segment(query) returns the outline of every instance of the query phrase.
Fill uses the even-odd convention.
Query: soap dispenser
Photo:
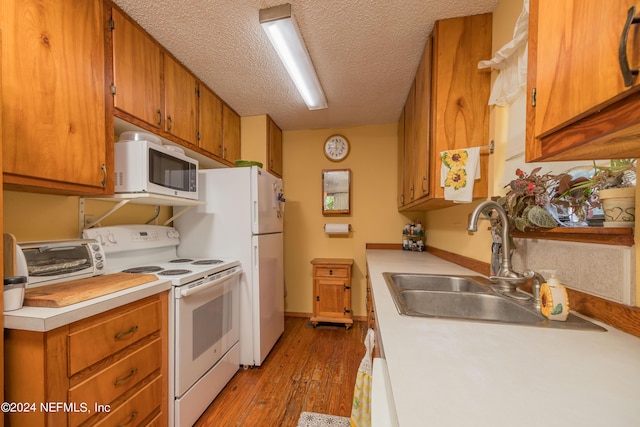
[[[543,315],[551,320],[565,321],[569,314],[569,301],[566,289],[557,278],[554,271],[546,283],[542,284],[540,291],[540,298],[541,312]]]

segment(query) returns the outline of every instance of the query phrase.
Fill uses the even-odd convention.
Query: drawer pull
[[[136,368],[134,368],[125,376],[121,378],[117,378],[114,382],[114,385],[117,386],[122,383],[126,381],[135,375],[138,371],[138,369]]]
[[[629,65],[626,52],[628,35],[631,25],[640,23],[640,18],[635,17],[635,6],[632,6],[628,11],[627,17],[620,40],[619,49],[619,63],[623,78],[625,87],[632,86],[639,73],[639,69],[631,69]]]
[[[123,424],[118,424],[118,427],[123,427],[128,425],[131,424],[138,415],[138,413],[139,412],[135,411],[131,413],[129,419]]]
[[[115,339],[117,340],[122,338],[128,335],[133,333],[138,330],[138,326],[136,325],[134,326],[133,326],[128,330],[124,332],[120,332],[115,335]]]

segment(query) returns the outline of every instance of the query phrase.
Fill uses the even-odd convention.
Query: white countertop
[[[16,329],[43,332],[49,331],[82,319],[86,318],[164,291],[171,288],[171,280],[158,280],[147,283],[74,304],[58,308],[36,307],[25,307],[12,311],[4,312],[4,327],[8,329]]]
[[[391,250],[366,250],[367,261],[375,303],[378,330],[383,345],[398,423],[402,427],[425,426],[595,426],[640,426],[640,339],[598,322],[607,332],[567,330],[439,319],[417,318],[399,315],[383,277],[382,272],[394,272],[480,275],[472,271],[426,253]]]

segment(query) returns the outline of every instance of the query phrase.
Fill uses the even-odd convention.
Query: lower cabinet
[[[47,332],[39,332],[5,329],[5,401],[31,405],[28,410],[7,413],[8,424],[13,426],[146,425],[167,425],[168,417],[167,293],[164,292]]]
[[[311,261],[313,268],[313,293],[314,297],[313,306],[313,315],[310,319],[314,328],[320,322],[343,323],[348,330],[353,323],[353,316],[351,306],[351,274],[353,263],[353,259],[334,258],[316,258]]]

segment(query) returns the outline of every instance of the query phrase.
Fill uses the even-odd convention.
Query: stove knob
[[[117,241],[115,235],[113,233],[109,233],[107,236],[107,240],[109,243],[113,243],[113,244],[117,243]]]
[[[172,230],[167,231],[167,236],[171,239],[179,239],[180,235],[178,231],[174,229],[170,229]]]

